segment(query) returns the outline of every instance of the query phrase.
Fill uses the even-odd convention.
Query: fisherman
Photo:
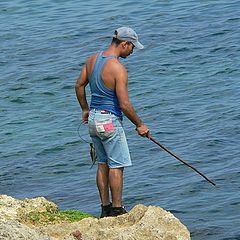
[[[115,216],[123,214],[127,212],[122,203],[123,177],[124,167],[132,165],[128,146],[122,124],[123,116],[122,112],[134,125],[139,135],[144,137],[149,135],[149,130],[137,114],[129,99],[128,92],[128,74],[125,67],[119,60],[119,58],[126,58],[133,53],[134,48],[143,49],[144,47],[138,40],[138,36],[134,30],[128,27],[119,27],[114,33],[110,46],[104,51],[97,52],[89,57],[83,67],[75,86],[76,94],[82,110],[82,119],[84,123],[88,123],[89,133],[94,145],[98,162],[98,167],[96,179],[98,189],[101,201],[102,212],[100,217]],[[90,109],[87,103],[85,89],[89,82],[91,93],[91,98]],[[110,191],[111,193],[111,201],[110,198]]]

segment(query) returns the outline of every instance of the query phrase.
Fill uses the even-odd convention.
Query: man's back
[[[116,82],[117,76],[122,75],[124,75],[126,79],[127,77],[127,72],[125,68],[119,61],[117,58],[109,58],[105,63],[102,69],[101,76],[101,78],[104,84],[104,86],[112,90],[115,90],[116,86]],[[94,53],[87,61],[87,67],[88,79],[90,79],[92,73],[96,62],[96,60],[99,55],[99,53]],[[102,56],[107,57],[111,55],[105,55],[104,52],[105,53],[104,51]]]
[[[117,81],[116,73],[117,67],[115,67],[119,65],[116,55],[104,55],[104,52],[101,51],[95,58],[95,54],[92,63],[90,57],[90,69],[92,69],[88,78],[90,86],[91,92],[91,102],[90,109],[100,109],[105,110],[117,116],[122,120],[122,113],[116,92],[116,79]]]

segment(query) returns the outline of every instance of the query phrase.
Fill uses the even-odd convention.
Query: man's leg
[[[123,180],[123,172],[124,168],[123,167],[121,168],[113,168],[109,169],[109,178],[110,186],[112,197],[112,206],[115,207],[121,207],[122,205],[122,198]]]
[[[102,210],[100,217],[100,218],[107,217],[111,215],[111,204],[109,198],[109,166],[108,168],[107,164],[100,164],[99,162],[98,166],[97,177],[96,176],[97,184],[98,188],[102,204],[101,206]]]
[[[97,176],[96,179],[99,192],[101,200],[103,206],[106,206],[110,204],[109,195],[109,166],[108,168],[107,164],[98,164]]]

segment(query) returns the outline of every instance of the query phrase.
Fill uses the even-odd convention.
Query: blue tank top
[[[112,113],[118,117],[122,119],[122,113],[117,96],[115,91],[106,87],[101,77],[103,67],[105,63],[108,59],[116,58],[116,56],[103,56],[103,52],[101,51],[98,56],[95,63],[93,70],[90,76],[89,82],[91,91],[91,98],[90,109],[106,110]]]

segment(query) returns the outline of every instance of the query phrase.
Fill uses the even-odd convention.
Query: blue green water
[[[123,25],[132,27],[138,32],[141,42],[146,46],[143,51],[138,50],[123,62],[129,72],[129,92],[131,100],[138,113],[149,127],[153,136],[162,143],[216,182],[217,186],[213,187],[197,174],[179,162],[148,140],[138,136],[129,120],[123,119],[134,166],[125,170],[124,189],[124,204],[129,209],[140,202],[146,205],[158,205],[174,213],[189,229],[193,240],[240,240],[240,194],[240,166],[239,161],[240,81],[240,1],[215,0],[193,1],[189,0],[167,1],[134,1],[130,0],[116,1],[58,1],[54,0],[36,1],[17,0],[9,1],[1,0],[0,5],[0,128],[1,132],[0,145],[0,194],[6,194],[19,198],[44,196],[58,204],[61,209],[78,209],[95,215],[99,214],[99,200],[95,180],[96,166],[90,170],[89,146],[80,139],[77,132],[81,119],[81,112],[75,96],[74,85],[87,56],[97,50],[106,48],[110,42],[113,30]],[[87,138],[86,128],[82,125],[79,131],[82,136]]]

